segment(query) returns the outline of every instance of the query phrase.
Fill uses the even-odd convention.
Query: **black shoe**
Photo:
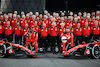
[[[54,51],[53,54],[56,54],[56,51]]]
[[[55,54],[54,51],[53,54]]]
[[[45,55],[45,50],[43,52]]]

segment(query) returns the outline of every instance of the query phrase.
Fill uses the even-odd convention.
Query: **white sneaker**
[[[66,52],[64,51],[61,53],[64,54]]]
[[[44,51],[42,50],[44,49],[40,48],[40,52]]]
[[[32,47],[32,51],[34,48],[35,47]]]

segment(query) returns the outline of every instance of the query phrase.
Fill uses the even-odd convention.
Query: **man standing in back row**
[[[50,37],[51,45],[51,50],[53,53],[54,55],[56,53],[55,49],[57,37],[58,29],[56,26],[56,22],[52,22],[52,26],[53,25],[49,30],[50,34],[51,39]],[[54,17],[53,19],[55,19]]]
[[[41,36],[40,39],[41,39],[40,50],[40,52],[43,47],[44,47],[43,53],[44,51],[44,53],[47,52],[47,46],[48,48],[47,42],[48,30],[45,23],[43,23],[41,28],[40,31]],[[44,44],[44,45],[43,46],[43,44]]]

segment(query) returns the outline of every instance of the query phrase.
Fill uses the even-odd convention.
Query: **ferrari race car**
[[[64,53],[63,54],[64,57],[75,56],[79,57],[80,56],[90,56],[88,57],[96,59],[100,57],[100,40],[96,40],[95,42],[95,40],[91,40],[91,42],[89,43],[85,43],[85,42],[82,44],[80,44],[74,47],[71,47],[71,43],[68,42]],[[62,39],[62,42],[67,42],[67,38],[64,36],[60,39]]]
[[[10,43],[3,40],[0,40],[0,57],[9,57],[11,55],[19,56],[23,55],[24,52],[28,57],[35,57],[36,55],[35,51],[32,51],[32,50],[25,47],[19,44],[12,42],[10,42]],[[30,47],[31,49],[31,46]]]

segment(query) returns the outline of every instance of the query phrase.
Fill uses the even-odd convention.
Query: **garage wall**
[[[6,12],[4,13],[11,12],[12,12],[16,10],[20,13],[22,11],[26,12],[24,13],[28,12],[33,11],[31,12],[39,11],[41,14],[45,9],[45,0],[1,0],[1,11]]]

